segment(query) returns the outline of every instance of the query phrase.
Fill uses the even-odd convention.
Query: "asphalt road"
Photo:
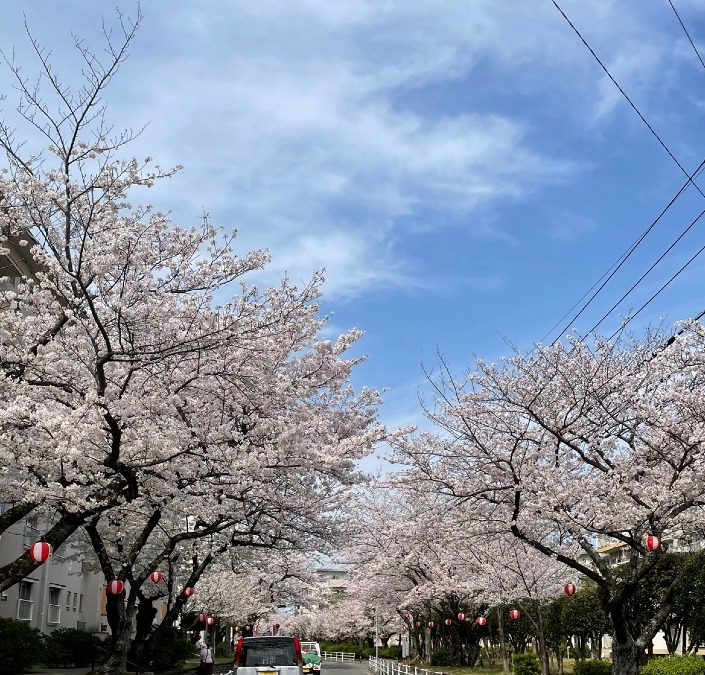
[[[366,675],[368,671],[367,667],[368,663],[367,658],[361,662],[339,662],[326,660],[321,663],[321,675]]]

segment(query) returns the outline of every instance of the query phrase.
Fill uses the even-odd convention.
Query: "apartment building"
[[[23,621],[45,633],[50,633],[58,628],[76,628],[98,633],[108,631],[105,609],[105,581],[103,575],[84,561],[76,548],[69,543],[64,543],[47,561],[18,583],[0,594],[0,617]],[[0,566],[8,564],[24,553],[30,546],[40,539],[44,526],[35,515],[13,526],[0,536]],[[1,504],[0,510],[4,510],[7,504]]]

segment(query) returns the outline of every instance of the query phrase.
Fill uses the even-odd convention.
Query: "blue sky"
[[[294,280],[307,280],[314,269],[326,267],[324,311],[332,314],[331,332],[358,326],[367,332],[360,347],[370,358],[356,373],[355,384],[385,389],[382,419],[391,426],[423,421],[417,395],[426,382],[421,368],[437,366],[437,349],[459,372],[477,356],[487,360],[557,338],[576,304],[649,225],[685,182],[685,176],[606,76],[550,0],[208,0],[151,0],[143,2],[144,19],[128,60],[108,91],[109,117],[119,127],[147,127],[130,149],[135,156],[152,155],[161,165],[183,164],[183,172],[144,197],[187,226],[207,210],[214,222],[237,227],[242,248],[268,248],[274,260],[258,282],[273,283],[286,270]],[[560,5],[683,167],[692,172],[704,158],[705,72],[667,0],[564,0]],[[0,43],[8,54],[12,44],[27,76],[36,72],[22,24],[24,11],[33,35],[47,48],[66,81],[77,81],[71,31],[99,50],[101,17],[115,23],[114,3],[74,0],[15,2],[0,4]],[[580,334],[591,329],[705,207],[705,199],[690,186],[574,325]],[[704,257],[698,258],[635,319],[634,326],[689,317],[705,309]],[[597,328],[610,336],[622,319],[649,299],[705,242],[705,224],[697,223],[656,269]],[[705,56],[705,1],[672,0],[696,45]],[[3,106],[8,116],[14,100],[7,71],[0,72],[0,91],[11,94]],[[118,6],[130,17],[137,5],[120,1]]]

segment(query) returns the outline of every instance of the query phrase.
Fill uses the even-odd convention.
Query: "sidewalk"
[[[36,675],[40,674],[45,675],[85,675],[91,671],[91,667],[85,667],[83,668],[64,669],[56,668],[52,668],[32,669],[28,671],[26,675]]]

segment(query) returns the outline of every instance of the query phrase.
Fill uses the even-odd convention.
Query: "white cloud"
[[[543,67],[551,83],[531,82],[528,87],[574,87],[582,74],[590,75],[584,87],[603,87],[598,71],[552,7],[533,3],[457,0],[408,2],[404,0],[261,0],[257,2],[214,0],[206,4],[171,0],[145,4],[145,22],[132,50],[133,54],[109,95],[114,118],[136,128],[151,121],[135,153],[155,155],[164,165],[182,163],[187,167],[179,177],[155,190],[153,201],[173,207],[176,219],[188,222],[206,208],[218,222],[226,219],[239,228],[244,248],[268,247],[273,255],[272,275],[287,269],[293,278],[306,278],[314,268],[325,267],[330,281],[326,292],[350,296],[376,284],[408,284],[412,277],[394,245],[403,235],[401,222],[422,205],[438,213],[434,226],[501,200],[515,200],[545,185],[564,180],[578,168],[566,158],[533,145],[526,115],[520,108],[511,115],[491,111],[421,112],[400,106],[400,96],[423,96],[426,87],[465,79],[483,58],[493,61],[500,72],[510,72],[530,63]],[[608,0],[589,4],[574,2],[564,3],[578,23],[588,17],[600,24],[599,40],[619,75],[633,76],[640,67],[657,68],[661,47],[635,49],[647,29],[634,18],[619,22],[626,12]],[[594,106],[590,121],[608,116],[617,101],[607,86]],[[629,30],[628,51],[609,41],[627,25]]]

